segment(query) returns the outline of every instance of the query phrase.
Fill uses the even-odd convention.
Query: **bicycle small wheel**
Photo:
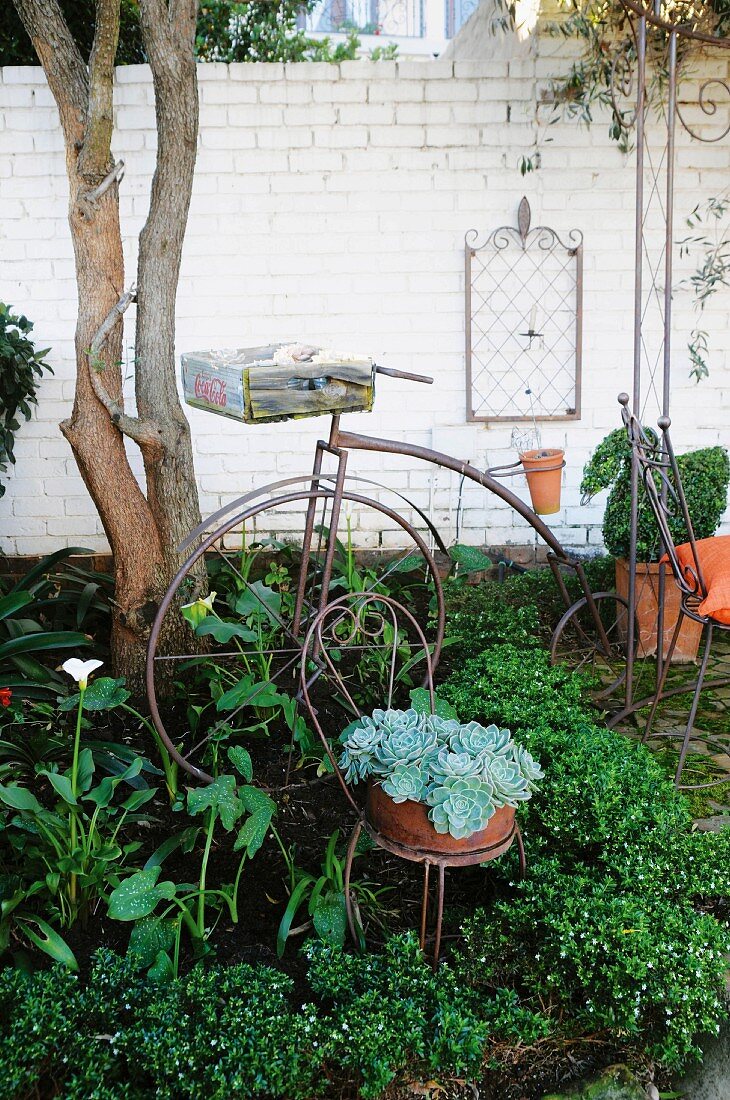
[[[597,683],[592,697],[597,700],[607,699],[623,684],[626,674],[625,642],[628,617],[628,601],[612,592],[599,592],[592,595],[593,608],[585,596],[565,611],[553,633],[550,650],[552,663],[565,663],[577,670],[591,673]]]
[[[265,736],[285,719],[292,730],[303,641],[309,625],[324,601],[350,591],[387,593],[394,584],[424,615],[435,598],[435,623],[432,664],[438,663],[444,627],[444,600],[436,563],[424,538],[407,520],[382,503],[348,490],[342,496],[339,527],[334,521],[335,492],[331,489],[294,490],[251,504],[208,535],[189,556],[165,594],[152,627],[147,658],[147,689],[152,720],[163,745],[180,767],[202,782],[211,782],[219,747],[250,736]],[[331,576],[325,593],[323,582],[330,528],[346,531],[335,540]],[[379,551],[370,562],[355,554],[352,545],[363,541]],[[302,547],[302,531],[314,507],[313,534],[308,547]],[[207,563],[201,586],[201,558]],[[183,625],[198,616],[195,627]],[[175,694],[178,702],[171,706],[168,701]],[[211,593],[205,593],[205,574]]]

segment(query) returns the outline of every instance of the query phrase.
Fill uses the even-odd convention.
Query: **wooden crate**
[[[374,398],[374,364],[369,357],[345,357],[298,345],[271,345],[255,348],[183,354],[181,358],[184,397],[189,405],[249,423],[261,423],[343,412],[370,411]]]

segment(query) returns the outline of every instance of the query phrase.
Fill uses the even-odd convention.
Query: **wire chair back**
[[[343,712],[349,722],[362,716],[362,703],[383,709],[398,707],[408,696],[408,688],[415,682],[426,689],[431,713],[435,710],[431,648],[421,627],[412,612],[390,596],[373,592],[346,594],[328,602],[311,623],[303,645],[300,678],[301,698],[347,799],[359,814],[363,811],[356,802],[340,769],[332,743],[347,723],[338,725],[337,713]],[[325,726],[335,726],[328,737]]]
[[[677,584],[685,597],[697,603],[707,597],[707,589],[697,551],[697,544],[678,465],[669,432],[671,421],[668,416],[661,416],[657,422],[660,434],[644,428],[638,418],[629,408],[629,396],[623,392],[618,398],[622,408],[622,418],[647,501],[659,528],[662,545]],[[691,562],[684,564],[680,561],[670,523],[679,518],[686,537],[681,541],[688,543],[691,551]]]

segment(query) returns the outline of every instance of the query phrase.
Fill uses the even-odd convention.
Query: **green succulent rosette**
[[[431,763],[431,771],[436,781],[442,778],[469,777],[478,776],[483,770],[483,763],[480,757],[474,757],[468,752],[453,753],[448,747],[443,747],[438,752]]]
[[[372,772],[377,775],[388,776],[399,763],[412,763],[417,761],[423,764],[427,763],[438,751],[438,743],[434,730],[408,726],[387,734],[376,748],[372,765]]]
[[[537,788],[539,781],[543,779],[545,774],[540,765],[525,748],[519,745],[513,744],[513,754],[514,760],[520,772],[526,780],[527,786],[530,792],[534,792]]]
[[[442,785],[436,786],[429,791],[426,801],[430,808],[428,815],[437,833],[442,834],[448,833],[456,839],[464,839],[485,828],[495,811],[492,788],[488,780],[482,777],[449,777],[444,780]]]
[[[509,757],[513,743],[509,729],[501,729],[494,724],[485,727],[473,721],[467,724],[459,726],[451,741],[452,751],[460,753],[465,752],[473,756],[479,755],[486,752],[492,757],[504,756]]]
[[[518,765],[513,761],[508,761],[500,756],[490,760],[485,761],[485,772],[493,788],[495,806],[500,807],[506,805],[516,807],[520,801],[528,800],[531,795],[526,779],[521,775]]]
[[[398,763],[382,785],[383,790],[397,803],[402,803],[408,800],[421,803],[427,794],[428,785],[424,778],[422,770],[418,763]]]

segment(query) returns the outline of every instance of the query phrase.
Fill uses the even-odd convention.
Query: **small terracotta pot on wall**
[[[656,563],[637,563],[636,584],[636,615],[639,636],[638,656],[643,657],[657,655],[657,622],[660,564]],[[666,658],[680,610],[680,591],[675,582],[669,567],[665,565],[663,640],[663,654]],[[703,629],[701,624],[685,617],[673,655],[672,663],[688,663],[696,659]],[[629,582],[629,562],[624,559],[615,559],[616,590],[619,595],[628,600]],[[626,641],[626,618],[625,614],[619,615],[618,626],[621,639]]]
[[[533,509],[537,514],[546,515],[557,513],[560,509],[562,472],[564,464],[564,451],[560,449],[542,449],[525,451],[519,455],[528,483]]]
[[[485,828],[464,839],[455,839],[450,833],[438,834],[428,817],[428,806],[411,801],[396,803],[385,793],[380,785],[370,781],[368,786],[366,814],[369,824],[385,838],[397,844],[421,851],[448,854],[464,853],[496,848],[495,855],[509,847],[513,838],[515,810],[508,806],[497,809]]]

